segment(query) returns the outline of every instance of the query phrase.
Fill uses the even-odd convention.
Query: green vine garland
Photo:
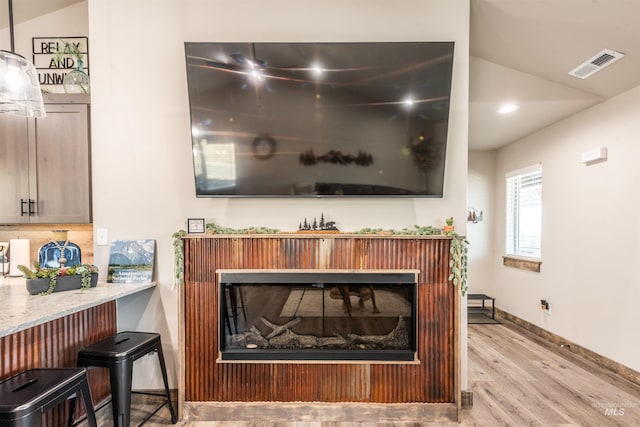
[[[38,295],[44,296],[53,293],[57,284],[57,278],[59,274],[60,273],[56,270],[52,270],[49,277],[49,285],[48,289],[44,292],[42,292]]]
[[[207,233],[218,234],[276,234],[280,232],[280,230],[271,228],[263,227],[253,227],[238,229],[223,227],[213,223],[206,224],[206,229]]]
[[[467,293],[468,285],[468,246],[469,242],[463,237],[454,232],[449,232],[446,234],[452,237],[450,248],[451,259],[449,263],[451,270],[448,280],[451,281],[454,286],[460,286],[461,295],[463,296]]]
[[[459,285],[462,296],[466,294],[468,286],[468,279],[467,270],[468,262],[467,249],[469,242],[463,237],[454,232],[444,232],[439,228],[431,226],[422,226],[414,225],[414,228],[404,228],[400,230],[375,228],[363,228],[350,234],[379,234],[402,235],[444,235],[452,237],[450,249],[451,259],[449,264],[451,271],[448,280],[455,286]],[[187,235],[186,231],[181,229],[173,234],[175,284],[179,286],[184,283],[184,242],[183,238]],[[281,231],[265,227],[253,227],[237,229],[222,227],[214,223],[209,223],[205,225],[207,234],[276,234]]]
[[[184,230],[179,230],[172,235],[173,239],[174,255],[174,269],[175,285],[182,285],[184,282],[184,242],[183,237],[187,235],[187,232]]]
[[[91,286],[91,275],[92,273],[88,271],[86,272],[83,271],[81,274],[81,289],[89,289]]]
[[[430,226],[422,226],[414,225],[414,228],[404,228],[400,230],[391,229],[371,228],[363,228],[357,231],[353,232],[353,234],[380,234],[403,235],[441,235],[443,234],[442,230],[436,227]]]

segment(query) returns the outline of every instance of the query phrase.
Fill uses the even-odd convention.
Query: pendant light
[[[21,116],[41,118],[46,116],[37,73],[35,66],[20,55],[15,53],[14,42],[13,9],[12,0],[8,0],[10,41],[11,45],[11,51],[0,50],[0,113],[10,113]]]

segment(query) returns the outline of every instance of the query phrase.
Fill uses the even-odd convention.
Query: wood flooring
[[[473,391],[473,408],[462,411],[461,426],[640,426],[640,385],[625,380],[564,348],[553,345],[502,318],[502,325],[469,325],[469,390]],[[222,410],[215,421],[184,421],[178,424],[187,427],[363,427],[455,426],[455,423],[425,423],[415,419],[399,419],[393,422],[378,422],[374,419],[358,422],[296,421],[296,415],[288,412],[271,420],[264,420],[261,413],[246,413],[241,420],[229,421]],[[169,411],[164,407],[144,426],[163,426],[170,425]],[[145,416],[144,406],[137,405],[132,411],[133,417],[132,424]],[[108,405],[100,412],[110,412]]]
[[[625,380],[564,348],[552,344],[505,320],[502,325],[469,325],[469,389],[473,392],[474,408],[463,412],[462,420],[464,425],[499,426],[640,426],[640,386]]]

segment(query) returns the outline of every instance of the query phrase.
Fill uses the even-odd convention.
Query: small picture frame
[[[187,223],[187,230],[188,234],[204,234],[206,231],[205,219],[203,218],[188,218]]]

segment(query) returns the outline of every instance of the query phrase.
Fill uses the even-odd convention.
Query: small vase
[[[88,75],[84,72],[83,65],[83,61],[79,58],[77,69],[71,71],[66,74],[63,80],[63,86],[66,93],[81,94],[86,94],[90,93],[90,79]]]
[[[62,255],[66,260],[64,264],[67,267],[75,266],[81,264],[81,251],[79,246],[72,242],[68,241],[67,236],[67,230],[54,230],[52,233],[52,240],[44,245],[39,250],[39,263],[41,268],[59,268],[60,264],[59,260]]]

